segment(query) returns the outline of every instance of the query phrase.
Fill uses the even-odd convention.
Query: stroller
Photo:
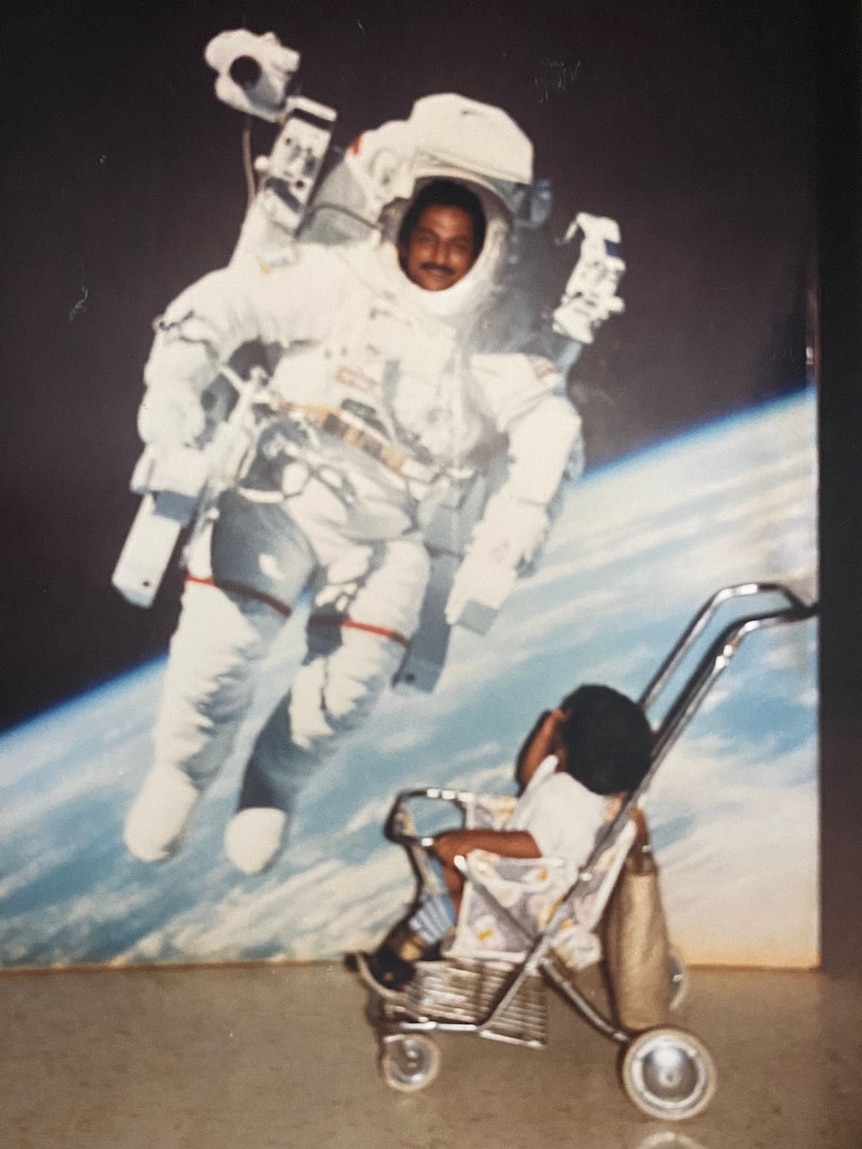
[[[429,1086],[439,1071],[440,1051],[430,1035],[433,1031],[465,1033],[540,1049],[547,1038],[546,982],[555,987],[589,1024],[622,1048],[621,1076],[624,1092],[644,1115],[665,1120],[686,1120],[704,1111],[714,1094],[717,1074],[709,1051],[698,1038],[668,1024],[637,1031],[618,1023],[579,988],[577,974],[603,960],[598,926],[637,836],[633,813],[660,764],[746,636],[759,628],[806,620],[816,615],[818,605],[805,603],[790,589],[779,583],[748,583],[720,589],[699,609],[638,700],[646,714],[666,692],[670,680],[724,602],[748,596],[768,596],[781,605],[746,615],[723,626],[669,705],[656,730],[650,770],[603,832],[573,883],[554,870],[553,860],[497,859],[478,851],[456,861],[467,881],[455,931],[442,960],[419,962],[402,1000],[396,1003],[371,990],[367,1015],[379,1038],[381,1075],[389,1088],[411,1093]],[[459,826],[501,828],[515,800],[431,787],[399,793],[385,825],[386,837],[406,848],[420,892],[438,893],[438,879],[426,853],[434,839],[417,833],[418,804],[442,803],[460,813]],[[688,985],[683,962],[671,949],[668,966],[670,1009],[679,1004]],[[532,919],[528,924],[512,892],[527,882]]]

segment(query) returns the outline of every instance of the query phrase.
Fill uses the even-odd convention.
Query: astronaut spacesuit
[[[144,860],[160,860],[174,852],[193,807],[228,755],[251,700],[256,671],[300,594],[308,587],[313,597],[305,662],[255,742],[224,845],[232,862],[247,874],[266,870],[280,851],[297,795],[307,776],[362,722],[398,668],[418,621],[430,567],[422,533],[448,491],[472,472],[484,446],[504,435],[508,445],[508,473],[473,532],[469,553],[517,571],[534,558],[548,532],[548,513],[580,436],[580,421],[551,362],[533,356],[471,352],[471,334],[504,263],[508,213],[485,182],[468,172],[461,177],[480,194],[489,226],[482,252],[466,276],[445,291],[426,291],[404,276],[395,244],[384,235],[335,247],[301,244],[282,248],[273,259],[244,258],[200,280],[177,298],[161,319],[145,375],[147,390],[138,421],[143,440],[157,448],[197,443],[206,432],[205,395],[222,362],[250,339],[282,349],[270,386],[272,413],[261,431],[256,459],[238,488],[222,496],[219,517],[192,547],[180,621],[173,637],[155,738],[155,763],[127,818],[125,838],[131,853]]]

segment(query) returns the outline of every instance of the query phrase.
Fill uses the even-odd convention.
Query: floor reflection
[[[670,1130],[652,1133],[639,1143],[635,1149],[708,1149],[703,1143],[685,1134]]]

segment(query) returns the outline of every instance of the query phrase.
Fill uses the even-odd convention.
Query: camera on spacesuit
[[[244,29],[222,32],[209,42],[205,51],[205,60],[218,74],[215,86],[216,95],[221,101],[238,110],[271,122],[277,122],[285,112],[290,84],[299,66],[301,57],[299,53],[282,45],[274,33],[254,34]]]

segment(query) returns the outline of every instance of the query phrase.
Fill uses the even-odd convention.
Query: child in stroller
[[[361,977],[376,993],[394,1003],[403,1000],[402,991],[415,977],[416,962],[438,956],[441,942],[455,925],[465,880],[456,861],[479,849],[503,858],[560,860],[564,885],[569,886],[590,854],[599,833],[615,817],[630,792],[638,788],[650,768],[654,734],[640,706],[607,685],[583,685],[563,699],[557,708],[540,715],[518,755],[515,774],[521,794],[504,828],[463,828],[437,835],[429,848],[430,862],[441,879],[438,893],[425,889],[415,909],[389,932],[375,952],[357,955],[356,964]]]
[[[435,1078],[442,1060],[433,1033],[463,1033],[541,1050],[547,1043],[546,985],[554,987],[588,1024],[619,1047],[621,1084],[627,1096],[646,1117],[682,1122],[705,1111],[716,1089],[716,1069],[707,1047],[690,1032],[668,1023],[668,1013],[682,1000],[686,986],[685,966],[668,939],[640,803],[661,763],[747,636],[757,630],[812,619],[818,608],[781,583],[751,582],[720,588],[701,606],[634,704],[606,687],[582,687],[538,721],[519,756],[517,774],[523,792],[518,800],[433,787],[399,792],[386,822],[386,837],[405,848],[419,885],[415,911],[395,927],[374,953],[359,956],[358,968],[371,990],[366,1015],[379,1036],[379,1070],[388,1087],[405,1093],[425,1089]],[[437,835],[419,833],[413,807],[428,804],[456,815],[464,828]],[[614,1009],[600,1006],[580,984],[581,973],[603,962]],[[724,606],[752,596],[758,606],[718,628],[711,639],[707,630]],[[677,687],[677,675],[691,658],[696,662]],[[584,800],[569,812],[568,800],[577,793]]]

